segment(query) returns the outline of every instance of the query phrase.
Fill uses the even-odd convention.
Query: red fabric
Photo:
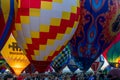
[[[1,39],[3,32],[5,28],[5,22],[3,14],[1,8],[0,10],[0,39]]]
[[[52,62],[48,61],[30,61],[32,65],[33,64],[35,67],[36,71],[40,72],[41,73],[45,72],[47,68],[50,64]]]
[[[93,70],[93,71],[97,71],[97,70],[99,66],[99,62],[94,62],[91,67]]]
[[[35,0],[30,0],[30,7],[33,8],[38,8],[39,9],[41,5],[41,1],[39,0],[37,0],[33,1]],[[34,4],[34,5],[33,6],[33,4]]]
[[[21,76],[20,76],[16,79],[18,80],[22,80],[25,79]]]

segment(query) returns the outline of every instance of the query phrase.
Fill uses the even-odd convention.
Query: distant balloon
[[[81,0],[81,8],[80,19],[79,24],[77,30],[72,39],[70,42],[72,53],[73,56],[76,63],[79,67],[82,70],[87,71],[95,60],[100,56],[102,52],[106,49],[113,40],[120,30],[120,0]]]
[[[120,67],[120,32],[115,39],[111,44],[103,53],[104,56],[108,62],[112,67]]]
[[[17,9],[17,4],[16,0],[0,0],[0,50],[1,50],[8,38],[10,34],[12,26],[14,25],[15,13]]]
[[[80,13],[80,0],[19,0],[19,4],[18,11],[16,19],[16,23],[15,27],[13,31],[15,37],[17,41],[19,46],[23,49],[31,63],[34,64],[34,65],[38,71],[39,72],[43,72],[51,62],[54,58],[55,56],[59,54],[66,45],[68,42],[72,37],[78,25]]]
[[[104,58],[101,54],[97,59],[98,60],[94,60],[96,61],[92,63],[91,68],[92,70],[96,72],[101,70],[102,65],[103,67],[104,62]]]
[[[71,53],[69,46],[68,45],[63,49],[64,50],[60,52],[52,62],[51,65],[56,72],[60,72],[61,71],[65,68],[69,61]]]
[[[73,58],[71,57],[68,64],[67,65],[70,71],[74,73],[78,68],[78,67],[75,63]],[[71,55],[71,54],[70,53],[70,55]]]

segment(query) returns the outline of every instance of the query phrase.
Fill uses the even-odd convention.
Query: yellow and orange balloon
[[[1,53],[4,58],[9,65],[13,70],[16,75],[20,75],[21,73],[30,63],[29,61],[23,52],[18,46],[16,41],[12,35],[13,34],[11,34],[8,40],[2,50]]]

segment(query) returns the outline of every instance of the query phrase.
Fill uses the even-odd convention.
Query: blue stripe
[[[5,42],[6,36],[7,36],[11,26],[12,21],[14,14],[14,0],[10,0],[10,11],[8,19],[6,24],[5,29],[3,33],[2,37],[0,41],[0,50],[1,50]]]

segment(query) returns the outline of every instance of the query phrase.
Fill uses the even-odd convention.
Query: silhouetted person
[[[14,79],[13,75],[9,74],[8,74],[4,76],[4,80],[13,80]]]

